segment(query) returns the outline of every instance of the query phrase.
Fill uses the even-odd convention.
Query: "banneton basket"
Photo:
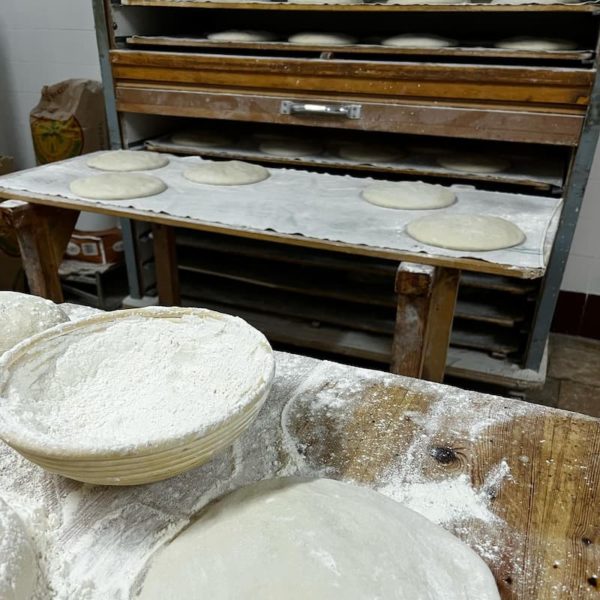
[[[3,355],[0,361],[0,438],[26,458],[53,473],[87,483],[110,485],[129,485],[150,483],[174,476],[208,461],[218,452],[229,446],[254,420],[267,397],[274,377],[275,362],[272,350],[265,337],[241,319],[204,309],[186,308],[161,308],[153,307],[105,313],[75,322],[58,325],[19,344]],[[92,446],[83,439],[67,443],[48,432],[34,426],[36,406],[43,398],[33,398],[29,386],[22,383],[29,374],[54,369],[69,345],[87,335],[101,334],[113,324],[125,320],[168,319],[178,327],[186,327],[190,316],[198,317],[208,324],[237,332],[242,330],[253,345],[253,353],[261,367],[254,372],[250,367],[242,389],[229,407],[227,414],[205,426],[190,423],[190,430],[172,439],[167,436],[132,446],[126,442],[112,446]],[[254,366],[244,351],[233,346],[230,351],[239,353],[234,358],[244,367],[245,361]],[[196,396],[188,398],[190,403],[202,402],[203,391],[212,389],[209,380]],[[205,337],[199,340],[199,345],[207,342]],[[148,365],[153,365],[149,356]],[[124,371],[129,367],[123,364]]]

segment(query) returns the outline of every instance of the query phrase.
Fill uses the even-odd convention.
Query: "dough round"
[[[5,600],[30,600],[35,593],[38,574],[38,569],[34,549],[21,519],[4,501],[0,499],[0,599]]]
[[[460,4],[469,3],[464,0],[388,0],[387,4],[411,5],[418,4]]]
[[[101,170],[119,172],[150,170],[160,168],[169,164],[169,159],[165,156],[156,152],[117,150],[96,155],[87,160],[86,164],[90,167]]]
[[[385,46],[404,48],[441,48],[455,46],[457,41],[434,35],[401,34],[383,40],[381,44]]]
[[[460,154],[455,154],[437,157],[437,163],[444,167],[452,170],[477,174],[490,174],[504,171],[511,165],[509,160],[499,157],[488,156],[477,154]]]
[[[204,161],[200,164],[186,170],[183,175],[187,179],[196,183],[215,185],[243,185],[256,183],[267,179],[270,175],[269,171],[265,168],[261,166],[241,161],[233,160],[229,161]]]
[[[289,139],[280,138],[265,141],[260,143],[259,148],[261,152],[274,156],[284,157],[299,158],[309,156],[318,155],[322,150],[320,145],[309,140]]]
[[[136,173],[128,173],[118,174],[104,174],[78,179],[71,182],[70,189],[72,193],[83,198],[103,200],[111,200],[128,199],[156,195],[166,190],[167,186],[161,179],[148,175]]]
[[[385,162],[390,162],[405,155],[405,153],[391,146],[372,144],[348,143],[340,146],[338,150],[338,154],[341,158],[367,164]]]
[[[277,38],[273,33],[262,31],[238,30],[227,30],[208,34],[206,38],[212,41],[233,42],[267,42],[276,40]]]
[[[288,42],[296,44],[307,45],[323,45],[327,46],[334,45],[351,45],[357,43],[356,38],[344,34],[312,32],[305,32],[292,35],[288,38]]]
[[[428,245],[462,251],[489,251],[512,247],[522,243],[526,237],[522,230],[510,221],[499,217],[471,214],[445,214],[441,215],[430,215],[409,223],[406,230],[408,234],[416,240]]]
[[[585,0],[492,0],[491,4],[521,5],[519,4],[560,4],[567,3],[565,4],[575,3],[579,3]]]
[[[208,131],[196,130],[194,131],[183,131],[175,133],[171,137],[171,142],[175,144],[200,148],[210,148],[222,146],[227,146],[232,143],[232,139],[225,135],[216,132]]]
[[[498,48],[510,50],[537,51],[558,51],[573,50],[577,48],[577,43],[569,40],[550,38],[518,37],[513,37],[498,42],[494,45]]]
[[[434,185],[421,182],[403,181],[399,182],[379,182],[372,185],[363,190],[362,195],[366,201],[376,205],[389,208],[415,210],[426,209],[438,209],[452,205],[456,200],[456,196],[453,191],[440,185]]]
[[[367,599],[406,600],[433,598],[448,600],[498,600],[499,596],[493,575],[483,561],[465,544],[448,532],[398,503],[372,490],[326,479],[283,478],[264,481],[238,490],[208,508],[197,521],[156,554],[152,560],[139,596],[143,600],[172,600],[184,598],[287,600],[363,600]]]
[[[0,355],[7,351],[21,341],[58,324],[69,320],[68,316],[57,305],[50,301],[36,296],[7,291],[0,291]]]
[[[303,4],[363,4],[362,0],[288,0],[288,3]]]

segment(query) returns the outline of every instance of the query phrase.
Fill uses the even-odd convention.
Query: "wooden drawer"
[[[550,107],[582,113],[588,103],[594,74],[591,70],[566,68],[497,66],[333,59],[313,59],[261,57],[167,52],[116,50],[111,53],[115,82],[139,82],[175,86],[189,86],[208,91],[212,88],[226,89],[230,91],[285,93],[289,94],[310,92],[338,96],[342,98],[353,97],[374,100],[413,101],[452,104],[498,105],[520,109],[546,111]]]

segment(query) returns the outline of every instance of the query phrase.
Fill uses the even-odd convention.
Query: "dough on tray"
[[[303,45],[323,45],[327,46],[334,45],[351,45],[357,43],[357,39],[351,36],[345,34],[333,33],[308,32],[294,34],[288,38],[288,42]]]
[[[404,48],[438,48],[451,47],[456,45],[457,41],[435,35],[417,34],[412,34],[406,33],[387,38],[380,43],[385,46]]]
[[[512,247],[522,243],[526,238],[524,232],[517,226],[508,220],[498,217],[473,214],[442,214],[440,215],[430,215],[411,222],[406,229],[407,233],[416,240],[428,245],[461,251],[489,251]]]
[[[160,168],[169,164],[169,157],[156,152],[135,151],[125,150],[117,150],[95,155],[88,159],[86,164],[90,167],[101,170],[119,172],[150,170]]]
[[[509,50],[536,51],[560,51],[573,50],[577,48],[577,43],[573,41],[569,40],[554,38],[540,38],[524,36],[510,38],[499,41],[494,45],[498,48]]]
[[[184,177],[190,181],[197,183],[215,185],[243,185],[257,183],[266,179],[270,176],[269,171],[264,167],[254,164],[236,160],[226,161],[207,161],[207,160],[184,171]]]
[[[510,161],[505,158],[472,153],[456,153],[438,157],[437,162],[442,166],[451,170],[466,172],[474,174],[490,174],[504,171],[510,167]]]
[[[128,199],[156,195],[166,190],[168,186],[160,179],[153,176],[137,173],[110,173],[77,179],[71,182],[70,189],[72,193],[83,198],[102,200],[113,200]]]
[[[340,145],[337,152],[340,157],[345,159],[367,164],[393,161],[405,155],[403,151],[391,146],[380,144],[345,143]]]
[[[400,209],[415,210],[444,208],[453,204],[456,200],[456,195],[452,190],[444,186],[410,181],[403,181],[399,182],[376,182],[363,190],[362,197],[368,202],[382,207]]]
[[[317,143],[310,140],[306,140],[290,138],[274,138],[260,143],[259,148],[261,152],[274,156],[285,157],[298,158],[317,155],[322,151],[322,147]]]
[[[229,30],[225,31],[211,33],[207,35],[207,39],[212,41],[233,42],[267,42],[276,40],[277,36],[272,33],[264,31],[236,30]]]
[[[0,599],[5,600],[31,600],[36,592],[38,573],[38,567],[33,547],[24,525],[19,516],[0,498]]]
[[[288,0],[288,3],[299,4],[363,4],[362,0]]]
[[[190,131],[182,131],[172,134],[171,138],[171,142],[178,145],[194,147],[200,149],[206,149],[223,146],[227,146],[232,144],[232,139],[227,135],[212,131],[192,130]]]
[[[264,481],[237,490],[207,508],[199,519],[158,552],[151,560],[138,599],[143,600],[179,600],[183,598],[286,600],[364,600],[370,598],[393,600],[413,600],[419,598],[437,598],[447,600],[500,600],[493,575],[481,558],[462,541],[417,513],[373,490],[328,479],[281,478]]]
[[[0,291],[0,355],[22,341],[32,336],[58,324],[69,320],[67,314],[58,306],[51,301],[37,296],[7,291]]]

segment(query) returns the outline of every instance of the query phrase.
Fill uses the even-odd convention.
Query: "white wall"
[[[83,78],[100,80],[100,75],[95,36],[91,0],[0,0],[0,154],[14,155],[18,169],[33,166],[35,161],[29,126],[29,112],[39,101],[41,88],[45,85],[71,78]]]
[[[0,154],[14,155],[18,169],[33,166],[35,161],[29,130],[28,112],[38,103],[41,86],[70,78],[100,79],[92,12],[91,0],[0,0],[2,5],[0,11]],[[595,161],[562,286],[566,290],[600,295],[600,151]]]

